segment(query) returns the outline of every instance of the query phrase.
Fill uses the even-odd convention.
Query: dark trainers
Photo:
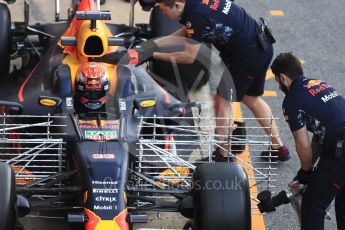
[[[221,153],[220,155],[219,148],[218,148],[212,153],[211,158],[211,160],[215,162],[233,162],[234,160],[234,158],[232,157],[224,157]],[[200,159],[200,161],[207,162],[209,161],[209,157],[205,157],[205,158]]]
[[[266,150],[262,152],[261,151],[261,155],[264,159],[268,160],[270,155],[271,157],[272,155],[271,159],[273,161],[275,161],[277,159],[280,161],[286,161],[290,159],[291,158],[289,152],[289,151],[286,146],[282,145],[284,146],[278,147],[280,148],[276,150],[272,149],[270,152],[270,149]]]

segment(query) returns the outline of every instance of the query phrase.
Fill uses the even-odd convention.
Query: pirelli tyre
[[[11,168],[8,164],[1,162],[0,163],[0,176],[1,174],[0,182],[1,186],[0,187],[0,229],[12,230],[15,229],[16,223],[16,202],[15,181],[15,177],[13,172]]]
[[[235,163],[206,163],[198,165],[194,174],[193,180],[194,206],[193,229],[202,230],[209,230],[213,229],[222,230],[234,229],[239,230],[251,230],[251,214],[250,195],[247,174],[241,166]]]
[[[0,76],[4,76],[8,74],[9,73],[10,63],[11,40],[11,17],[9,9],[6,4],[0,3],[0,64],[1,62],[0,69]]]

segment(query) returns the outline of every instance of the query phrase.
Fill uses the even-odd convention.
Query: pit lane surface
[[[270,0],[250,1],[241,1],[237,2],[246,8],[249,13],[257,18],[262,15],[266,18],[268,22],[275,34],[277,42],[274,46],[275,50],[274,57],[281,52],[292,52],[303,61],[304,72],[307,77],[322,79],[328,82],[336,88],[340,94],[344,95],[345,89],[344,81],[345,61],[344,54],[345,46],[342,41],[345,34],[345,16],[342,12],[345,10],[345,6],[343,2],[339,0],[333,1],[310,0],[296,1],[291,0],[277,1]],[[294,148],[293,138],[286,123],[282,115],[281,104],[284,96],[281,92],[277,92],[277,97],[265,97],[273,111],[274,116],[279,116],[280,120],[279,125],[283,141],[288,147],[293,156],[289,161],[278,165],[279,172],[276,192],[286,188],[288,183],[292,180],[300,166],[298,158]],[[299,229],[296,221],[295,214],[289,204],[284,207],[280,207],[274,214],[265,215],[266,229],[278,230],[293,229]],[[334,206],[332,206],[332,221],[325,221],[325,229],[332,230],[337,229],[335,221]],[[266,90],[278,90],[273,78],[266,82]],[[282,10],[285,16],[271,16],[271,10]],[[250,112],[244,109],[244,116],[251,116]]]
[[[343,0],[326,1],[318,0],[305,0],[301,1],[285,0],[281,1],[267,0],[254,1],[244,0],[238,0],[237,4],[241,5],[254,17],[264,16],[271,27],[277,39],[275,46],[275,56],[281,52],[291,51],[304,61],[305,76],[326,80],[336,88],[340,94],[344,94],[345,88],[343,73],[345,73],[345,60],[344,56],[345,46],[343,42],[345,35],[345,5]],[[292,154],[292,159],[287,162],[278,164],[279,174],[276,191],[284,190],[299,168],[299,162],[294,150],[293,140],[287,125],[284,121],[281,110],[281,103],[284,95],[278,90],[273,78],[269,78],[266,84],[266,90],[271,92],[267,94],[275,95],[275,91],[278,96],[264,97],[272,108],[274,116],[280,117],[279,124],[283,141],[289,148]],[[265,216],[266,229],[279,230],[298,229],[294,213],[289,205],[279,208],[276,212]],[[31,22],[54,21],[54,12],[53,1],[41,0],[31,0]],[[108,0],[104,8],[112,10],[112,21],[119,23],[127,23],[129,18],[128,3],[121,0]],[[32,220],[25,220],[25,225],[28,230],[55,229],[68,229],[68,226],[52,220],[39,221]],[[177,228],[181,226],[181,220],[175,216],[169,216],[166,220],[162,220],[160,225],[169,228]],[[18,0],[17,4],[11,7],[13,20],[22,20],[22,0]],[[148,13],[143,14],[137,6],[136,15],[136,22],[148,22]],[[326,221],[325,229],[336,229],[334,212],[332,206],[332,221]],[[61,18],[65,18],[66,12],[65,7],[69,1],[63,0]],[[243,117],[252,117],[251,113],[242,105]],[[278,10],[273,12],[270,10]]]

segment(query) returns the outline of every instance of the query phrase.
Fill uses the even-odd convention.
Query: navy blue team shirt
[[[257,22],[249,16],[244,9],[238,6],[230,0],[186,0],[184,10],[181,16],[180,23],[186,26],[186,37],[198,42],[203,42],[201,41],[212,43],[220,52],[221,57],[226,58],[231,61],[235,61],[247,56],[246,49],[257,42]]]
[[[312,132],[319,137],[321,144],[333,143],[335,138],[342,132],[345,125],[345,100],[332,86],[325,82],[320,80],[310,79],[302,76],[295,79],[292,84],[290,89],[283,102],[283,110],[285,119],[288,123],[292,132],[293,132],[306,126],[308,130]]]

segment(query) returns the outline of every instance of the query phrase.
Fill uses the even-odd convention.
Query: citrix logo
[[[101,202],[107,202],[111,203],[112,202],[116,202],[116,197],[109,197],[99,196],[95,198],[96,201]]]

